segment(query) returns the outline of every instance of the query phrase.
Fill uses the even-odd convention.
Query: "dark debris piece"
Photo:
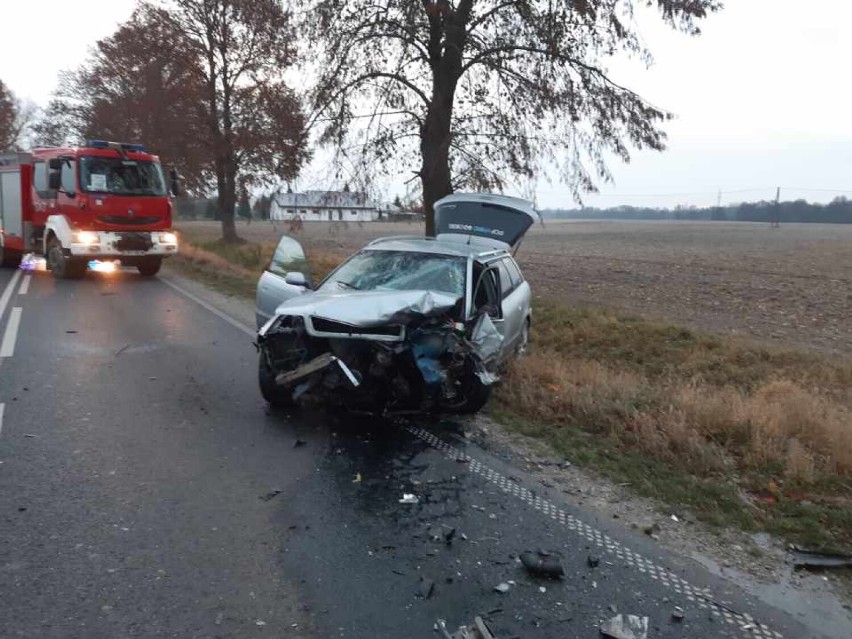
[[[794,546],[791,547],[792,557],[792,561],[794,568],[799,569],[819,570],[829,568],[845,568],[852,567],[852,556],[848,555],[831,553],[824,553],[803,549]]]
[[[419,588],[419,592],[420,596],[424,599],[429,599],[433,595],[435,587],[434,581],[428,578],[422,577],[420,581]]]
[[[528,573],[534,576],[552,579],[560,579],[565,573],[559,557],[549,554],[545,554],[541,552],[535,553],[531,551],[526,551],[520,554],[520,559],[524,567]]]

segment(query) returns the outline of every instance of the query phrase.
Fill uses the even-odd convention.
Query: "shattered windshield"
[[[120,195],[144,195],[163,196],[167,194],[166,183],[159,163],[126,159],[95,156],[85,156],[80,159],[80,179],[81,189],[86,192],[110,193]]]
[[[460,297],[464,294],[466,258],[400,251],[365,251],[354,256],[333,273],[320,289],[327,292],[338,291],[342,289],[359,290],[427,290],[445,293]]]

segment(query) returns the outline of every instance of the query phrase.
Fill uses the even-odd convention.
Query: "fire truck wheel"
[[[53,273],[54,277],[61,279],[78,279],[84,276],[86,272],[87,264],[86,260],[69,258],[64,255],[61,244],[54,237],[51,241],[48,247],[47,258],[47,266]]]
[[[149,258],[143,258],[137,265],[137,269],[142,276],[148,277],[156,275],[160,270],[162,263],[162,258],[158,257]]]

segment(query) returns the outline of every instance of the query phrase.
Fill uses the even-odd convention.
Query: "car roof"
[[[463,241],[451,240],[441,240],[420,236],[383,237],[375,240],[367,245],[364,250],[398,251],[428,253],[435,254],[480,259],[486,259],[510,254],[506,249],[483,249],[483,245],[469,244]]]

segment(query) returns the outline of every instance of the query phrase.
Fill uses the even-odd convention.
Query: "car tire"
[[[472,373],[465,385],[465,399],[462,403],[458,404],[453,407],[453,412],[460,414],[473,414],[479,412],[485,405],[490,397],[493,385],[484,385],[476,374]]]
[[[87,260],[79,258],[69,258],[64,255],[61,243],[54,237],[48,245],[47,258],[47,266],[52,272],[54,277],[58,279],[80,279],[85,275],[87,268]]]
[[[259,357],[258,376],[259,385],[261,394],[265,401],[273,408],[291,408],[297,405],[293,399],[292,392],[277,385],[275,381],[275,373],[268,365],[262,352]]]
[[[137,268],[140,274],[144,277],[151,277],[156,275],[160,271],[162,264],[162,257],[147,257],[149,258],[144,258],[137,264]]]

